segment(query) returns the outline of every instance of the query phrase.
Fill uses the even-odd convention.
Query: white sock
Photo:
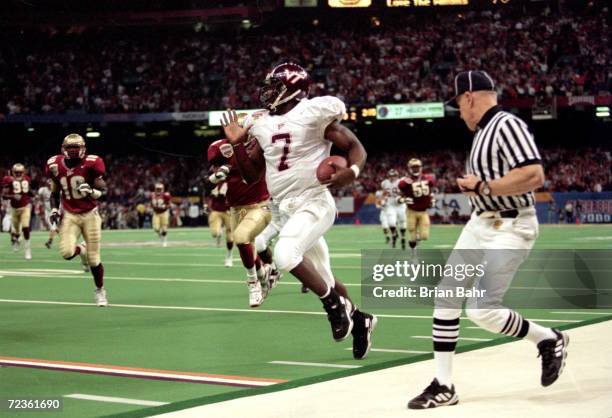
[[[226,250],[226,258],[232,258],[232,250],[230,249],[231,250]]]
[[[265,275],[265,271],[263,265],[262,265],[256,272],[258,279],[263,279]]]
[[[450,388],[452,385],[452,367],[454,352],[438,351],[434,351],[434,358],[436,366],[436,377],[439,383],[446,386]]]
[[[250,268],[245,269],[247,270],[247,277],[249,282],[253,282],[258,280],[257,277],[257,273],[255,268],[253,265],[253,267],[249,269]]]
[[[556,339],[557,337],[551,329],[542,326],[531,321],[527,321],[529,322],[529,328],[527,334],[525,338],[534,343],[537,344],[542,341],[548,339]]]
[[[24,240],[24,248],[26,249],[30,249],[30,240],[28,239],[26,240]]]

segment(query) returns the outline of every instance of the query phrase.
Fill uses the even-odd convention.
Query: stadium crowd
[[[405,16],[371,28],[340,22],[332,27],[288,28],[259,30],[231,36],[197,33],[171,34],[113,33],[111,29],[99,29],[71,35],[39,34],[26,43],[5,42],[0,49],[0,113],[111,112],[169,112],[233,108],[252,108],[259,105],[253,79],[261,80],[271,65],[288,58],[296,60],[309,68],[315,80],[313,95],[334,94],[349,104],[363,104],[444,100],[451,95],[453,74],[462,69],[477,68],[489,71],[497,83],[497,88],[502,98],[609,94],[612,84],[611,47],[606,9],[602,13],[586,16],[547,14],[532,16],[503,17],[492,11],[432,17]]]
[[[104,156],[107,169],[108,197],[99,207],[104,217],[104,227],[109,228],[137,228],[149,223],[152,212],[150,205],[151,194],[156,182],[162,182],[175,198],[173,206],[172,224],[176,226],[185,225],[201,225],[204,221],[204,210],[199,200],[203,194],[203,183],[208,171],[207,165],[198,158],[173,157],[154,154],[122,156],[109,154]],[[587,192],[612,191],[612,154],[610,150],[595,147],[576,150],[558,147],[542,149],[546,174],[545,186],[539,191],[564,192],[570,191]],[[422,160],[425,172],[435,175],[437,188],[440,193],[459,193],[455,180],[464,173],[465,152],[439,150],[414,154],[409,152],[372,154],[369,158],[365,168],[352,187],[334,191],[336,195],[362,197],[378,190],[382,181],[391,168],[398,169],[402,175],[408,175],[405,165],[408,158],[417,157]],[[29,157],[24,163],[35,188],[41,187],[44,183],[43,158]],[[4,156],[0,161],[0,173],[7,174],[14,161]],[[35,200],[34,214],[41,213],[41,202]]]

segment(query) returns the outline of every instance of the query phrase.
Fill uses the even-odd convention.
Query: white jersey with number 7
[[[324,138],[325,130],[330,123],[342,120],[346,108],[343,102],[336,97],[328,96],[323,96],[310,99],[303,99],[290,111],[282,115],[271,115],[265,111],[261,114],[252,116],[245,121],[245,126],[253,124],[248,134],[257,140],[263,152],[266,163],[266,180],[269,191],[273,198],[278,202],[286,198],[305,196],[313,192],[324,190],[325,186],[321,185],[316,176],[316,170],[320,163],[330,155],[331,142]]]

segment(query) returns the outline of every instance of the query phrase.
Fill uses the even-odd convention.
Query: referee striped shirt
[[[466,173],[478,176],[481,180],[491,181],[505,176],[511,169],[533,164],[541,164],[541,158],[533,137],[524,121],[509,112],[502,111],[501,106],[494,106],[485,113],[478,124],[478,129],[474,137],[471,150],[466,165]],[[478,195],[470,198],[471,205],[477,212],[486,211],[496,211],[523,208],[536,205],[533,191],[519,195],[505,196],[490,196]]]

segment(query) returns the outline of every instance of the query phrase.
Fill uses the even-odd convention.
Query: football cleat
[[[30,260],[32,259],[32,255],[31,250],[30,248],[25,248],[25,258],[26,260]]]
[[[51,249],[52,243],[51,239],[50,241],[49,239],[45,244],[45,245],[47,249]]]
[[[83,240],[78,246],[80,249],[80,253],[79,255],[81,259],[81,265],[83,269],[84,272],[88,272],[91,270],[90,269],[87,256],[87,249],[86,244]]]
[[[373,315],[357,310],[355,310],[352,317],[355,324],[352,331],[353,339],[353,357],[358,360],[366,358],[371,348],[371,336],[377,324],[377,317]]]
[[[426,409],[444,406],[456,405],[459,401],[458,397],[455,391],[454,385],[450,388],[444,385],[440,385],[436,377],[432,382],[423,392],[423,393],[411,400],[407,405],[409,409]]]
[[[95,290],[95,301],[97,306],[100,307],[107,307],[108,305],[108,301],[106,296],[106,292],[104,288],[100,288]]]
[[[276,269],[270,268],[269,279],[269,288],[271,289],[275,288],[282,277],[282,273],[278,270]]]
[[[224,266],[227,267],[232,267],[233,265],[233,259],[231,255],[225,257]]]
[[[165,235],[164,238],[163,236],[161,240],[162,246],[163,248],[164,246],[164,248],[168,246],[167,238]]]
[[[338,342],[343,341],[352,331],[354,324],[353,320],[351,317],[352,306],[351,302],[340,295],[332,288],[329,295],[326,297],[321,299],[327,314],[328,319],[330,323],[334,340]]]
[[[567,334],[555,329],[551,329],[557,337],[556,339],[549,339],[541,341],[537,346],[539,351],[539,355],[542,359],[542,365],[541,384],[545,387],[554,383],[561,374],[564,368],[567,355],[567,347],[569,343],[569,337]]]
[[[12,243],[13,249],[14,253],[15,252],[19,251],[20,247],[20,243],[18,239],[14,239]]]
[[[249,293],[249,303],[250,307],[256,307],[260,306],[263,302],[264,298],[263,292],[259,280],[254,280],[256,281],[251,281],[247,282]]]
[[[301,293],[307,293],[309,292],[309,288],[302,284],[301,289]]]

